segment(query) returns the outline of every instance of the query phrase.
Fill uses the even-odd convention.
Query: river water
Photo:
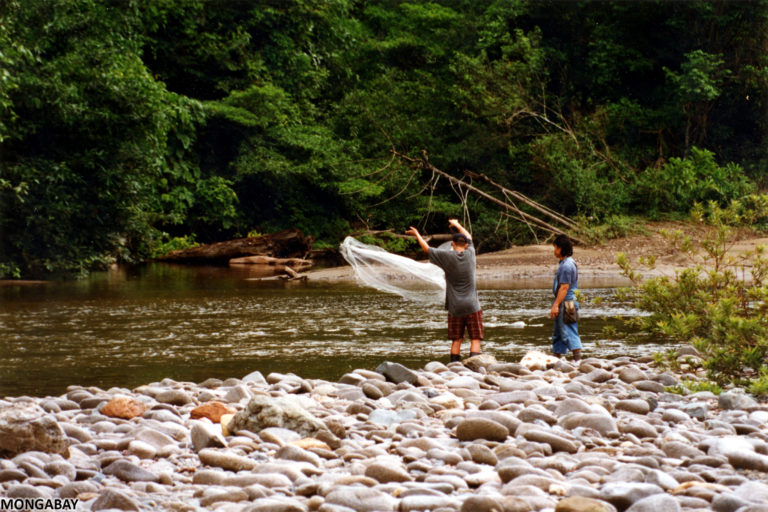
[[[215,267],[187,267],[162,263],[98,273],[83,281],[0,288],[0,396],[43,396],[63,394],[68,385],[132,388],[168,377],[177,381],[200,382],[208,378],[243,377],[252,371],[294,373],[302,377],[334,380],[356,368],[374,369],[386,359],[419,368],[432,359],[447,362],[449,343],[446,339],[446,312],[439,306],[427,306],[351,284],[327,284],[256,280],[246,271]],[[482,349],[504,361],[517,361],[529,349],[549,350],[552,325],[547,316],[552,290],[519,288],[526,283],[493,283],[490,289],[481,282],[479,296],[484,309],[486,340]],[[618,324],[617,315],[632,316],[641,313],[613,299],[613,288],[585,288],[580,325],[585,353],[609,358],[629,354],[650,354],[663,348],[647,339],[630,345],[603,337],[603,326]],[[596,296],[604,299],[600,305],[591,304]]]

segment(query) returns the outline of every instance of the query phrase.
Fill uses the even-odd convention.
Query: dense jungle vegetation
[[[410,223],[431,231],[444,231],[447,216],[467,214],[484,251],[530,239],[529,228],[476,196],[459,194],[450,184],[393,156],[392,150],[416,157],[426,150],[433,165],[459,178],[467,171],[482,173],[509,189],[520,191],[562,213],[596,226],[687,213],[697,201],[714,201],[722,205],[764,187],[768,173],[768,1],[600,1],[446,0],[429,2],[386,0],[5,0],[0,3],[0,277],[84,272],[113,261],[138,261],[173,247],[298,227],[324,244],[335,244],[353,229],[405,229]]]

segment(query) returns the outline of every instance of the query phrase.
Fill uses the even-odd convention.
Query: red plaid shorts
[[[483,339],[484,334],[482,318],[482,309],[472,314],[461,317],[454,317],[448,314],[448,334],[450,340],[464,339],[465,327],[468,332],[470,340],[475,339]]]

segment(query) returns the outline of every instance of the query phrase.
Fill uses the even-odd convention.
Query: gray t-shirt
[[[445,307],[452,317],[461,317],[469,315],[481,310],[477,295],[476,282],[476,258],[474,246],[470,240],[468,247],[463,252],[457,252],[450,248],[429,248],[428,256],[431,262],[444,270],[446,281],[446,300]]]

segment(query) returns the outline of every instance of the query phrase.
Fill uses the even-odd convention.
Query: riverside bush
[[[690,259],[692,266],[675,272],[674,277],[662,276],[645,280],[632,268],[625,254],[617,254],[617,261],[624,275],[634,283],[635,287],[629,291],[636,307],[651,314],[627,321],[644,331],[674,341],[689,341],[702,354],[708,377],[719,385],[733,384],[762,387],[759,375],[768,355],[768,263],[765,246],[760,246],[745,254],[734,256],[728,252],[735,242],[734,230],[728,225],[736,223],[732,208],[723,209],[710,204],[708,218],[714,225],[709,235],[697,244],[679,232],[665,234],[678,250]]]

